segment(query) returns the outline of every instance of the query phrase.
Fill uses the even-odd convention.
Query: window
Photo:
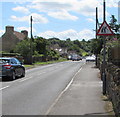
[[[0,59],[0,64],[5,64],[10,62],[10,60],[6,59]]]
[[[15,58],[15,59],[17,63],[17,64],[21,64],[19,60]]]
[[[11,59],[11,64],[17,64],[17,61],[15,59]]]

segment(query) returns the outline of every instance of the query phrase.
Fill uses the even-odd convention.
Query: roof
[[[10,59],[15,57],[0,57],[0,59]]]
[[[15,31],[14,32],[13,34],[20,40],[24,40],[25,39],[25,35],[19,32]]]

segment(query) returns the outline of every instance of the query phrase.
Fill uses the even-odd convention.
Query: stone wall
[[[118,46],[110,47],[108,50],[106,54],[106,66],[105,64],[106,68],[105,67],[106,74],[106,89],[107,95],[112,103],[113,104],[113,108],[115,113],[117,117],[120,117],[120,46],[116,45]],[[102,80],[103,68],[103,55],[101,54],[98,59],[98,65],[97,65],[100,70],[101,78],[102,81],[103,79]]]
[[[108,63],[106,69],[106,83],[107,89],[106,87],[107,91],[107,94],[113,105],[113,108],[115,113],[117,117],[120,116],[120,67],[115,65],[112,63]]]

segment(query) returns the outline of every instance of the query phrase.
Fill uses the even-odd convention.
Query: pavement
[[[77,73],[74,78],[71,84],[68,89],[63,91],[62,93],[55,102],[49,109],[47,113],[47,115],[83,115],[87,116],[92,115],[107,115],[107,117],[109,116],[109,114],[105,109],[106,102],[102,100],[102,82],[99,77],[99,69],[97,68],[95,68],[95,63],[91,62],[85,63],[82,67]]]

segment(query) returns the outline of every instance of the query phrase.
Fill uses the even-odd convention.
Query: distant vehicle
[[[78,56],[80,55],[74,54],[76,55],[72,55],[72,59],[73,61],[77,61],[82,60],[82,57]]]
[[[73,59],[72,58],[72,56],[70,55],[66,58],[69,60]]]
[[[0,75],[2,78],[6,77],[12,79],[10,80],[15,80],[17,76],[18,77],[25,77],[25,68],[24,67],[18,59],[10,57],[0,57]]]
[[[87,57],[86,58],[86,62],[90,62],[89,61],[93,62],[97,59],[96,58],[95,56],[89,56]]]

